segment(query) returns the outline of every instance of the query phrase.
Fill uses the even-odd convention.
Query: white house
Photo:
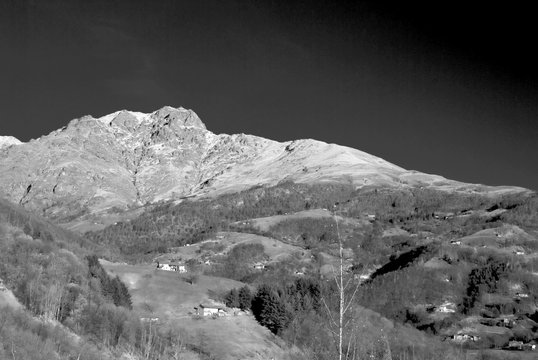
[[[175,271],[180,273],[184,273],[187,272],[186,266],[177,262],[157,262],[157,269],[168,271]]]
[[[159,318],[157,317],[153,318],[149,318],[141,317],[140,320],[142,322],[147,322],[151,323],[154,322],[158,322],[159,320]]]
[[[436,311],[438,312],[445,313],[455,313],[456,311],[456,306],[454,303],[450,302],[445,302],[437,307]]]
[[[176,271],[180,273],[186,273],[187,271],[186,266],[182,264],[177,263],[174,265],[172,266],[175,266]]]
[[[265,264],[260,262],[253,264],[253,268],[257,270],[261,270],[265,269]]]
[[[480,340],[480,336],[463,333],[459,332],[461,333],[455,334],[451,338],[455,341],[459,342],[474,341],[474,342]]]
[[[168,271],[173,271],[169,263],[165,263],[157,262],[157,269]]]

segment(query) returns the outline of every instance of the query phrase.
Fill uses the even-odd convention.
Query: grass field
[[[183,317],[194,311],[194,307],[209,299],[209,292],[223,292],[235,287],[242,287],[243,283],[229,279],[200,275],[195,283],[191,284],[185,281],[185,275],[156,269],[151,265],[132,265],[113,263],[102,261],[104,268],[113,275],[118,275],[127,285],[133,298],[133,307],[142,314],[149,316],[159,316],[165,319]]]
[[[487,349],[485,350],[472,350],[468,352],[467,357],[468,360],[538,360],[538,351],[515,351],[499,350]]]
[[[290,214],[278,215],[268,217],[253,219],[249,220],[249,224],[253,227],[261,231],[269,231],[270,228],[280,222],[287,220],[294,220],[306,218],[329,218],[333,216],[331,212],[325,209],[312,209],[298,212]]]
[[[269,330],[259,325],[253,317],[244,315],[246,316],[237,316],[223,317],[215,319],[209,318],[186,318],[175,324],[176,327],[182,329],[188,334],[188,338],[187,342],[195,346],[206,349],[214,358],[230,360],[235,359],[283,359],[286,348],[282,340],[271,334]]]
[[[228,279],[201,275],[195,283],[191,285],[184,280],[185,275],[156,269],[151,265],[132,265],[113,263],[101,259],[102,266],[112,275],[118,275],[127,285],[132,296],[134,310],[139,313],[141,317],[159,318],[158,322],[159,326],[179,328],[185,335],[186,343],[210,353],[214,358],[226,360],[239,359],[283,359],[286,348],[281,341],[256,322],[252,315],[246,315],[221,317],[216,319],[193,316],[195,307],[209,298],[209,292],[223,292],[235,287],[242,287],[243,283]]]
[[[171,252],[161,256],[156,259],[160,261],[175,260],[186,261],[190,259],[204,259],[216,255],[221,255],[226,253],[233,247],[239,244],[262,244],[264,247],[264,252],[270,259],[270,261],[277,261],[292,254],[299,252],[301,257],[305,260],[309,260],[311,254],[309,250],[304,250],[300,247],[288,244],[278,240],[258,235],[245,233],[231,232],[219,232],[214,239],[207,240],[201,243],[171,249]]]

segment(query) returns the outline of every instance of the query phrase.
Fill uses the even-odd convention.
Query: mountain
[[[339,313],[338,275],[352,286],[342,335],[351,353],[397,358],[449,359],[460,360],[479,353],[489,358],[533,358],[532,347],[538,340],[538,274],[535,270],[538,265],[538,194],[525,189],[468,184],[405,169],[358,150],[308,139],[281,143],[256,136],[213,134],[191,109],[165,107],[149,114],[121,110],[99,118],[88,116],[73,120],[65,127],[26,144],[6,136],[0,140],[0,278],[5,288],[0,303],[16,304],[10,290],[25,309],[23,321],[10,321],[0,332],[0,354],[19,354],[26,348],[33,352],[25,358],[36,358],[43,347],[34,336],[39,326],[17,325],[51,320],[67,332],[39,331],[39,338],[51,345],[46,359],[72,358],[90,344],[96,344],[93,358],[161,358],[192,355],[197,359],[258,358],[335,359],[334,319]],[[228,316],[224,319],[199,317],[191,309],[211,300],[226,303]],[[156,270],[155,263],[185,262],[185,275]],[[0,318],[18,317],[15,310],[0,308]],[[241,292],[248,311],[236,312]],[[170,324],[179,325],[177,334],[169,332]],[[70,344],[59,340],[70,337],[77,340]],[[143,339],[155,336],[155,346]],[[99,354],[101,348],[111,356]]]
[[[8,147],[14,145],[18,145],[22,144],[22,142],[16,138],[12,136],[0,136],[0,149],[6,147]]]
[[[9,200],[61,222],[67,222],[91,214],[103,217],[112,211],[123,211],[164,200],[177,200],[189,197],[211,196],[243,190],[255,186],[271,186],[283,181],[309,183],[333,181],[351,183],[358,187],[373,185],[396,187],[431,187],[442,190],[477,191],[483,192],[524,191],[519,188],[495,188],[461,183],[438,176],[403,169],[380,158],[351,148],[309,139],[284,142],[279,142],[255,136],[242,134],[229,135],[212,133],[192,110],[167,106],[148,114],[123,110],[98,118],[87,116],[73,120],[66,126],[38,139],[23,144],[11,137],[0,137],[0,190]]]

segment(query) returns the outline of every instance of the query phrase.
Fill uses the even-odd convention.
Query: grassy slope
[[[199,319],[187,318],[181,320],[176,326],[187,330],[189,334],[189,342],[196,346],[202,345],[217,359],[224,359],[228,360],[237,359],[282,359],[284,346],[283,341],[272,334],[269,330],[258,324],[256,320],[251,316],[245,316],[225,317],[216,319],[206,318]]]
[[[101,261],[107,271],[113,275],[118,275],[128,286],[133,298],[134,309],[149,313],[144,304],[149,304],[155,314],[168,318],[177,318],[187,316],[189,312],[194,312],[193,308],[209,298],[208,291],[222,292],[235,287],[240,287],[245,284],[233,280],[200,275],[198,281],[191,285],[178,273],[159,270],[155,269],[153,265],[128,265]]]
[[[212,256],[227,253],[233,247],[240,244],[262,244],[264,247],[264,253],[273,261],[286,257],[294,253],[299,252],[304,253],[303,258],[310,258],[310,252],[304,251],[301,247],[290,245],[275,239],[263,236],[253,234],[233,232],[219,232],[214,237],[203,242],[187,246],[173,248],[170,253],[160,256],[156,260],[163,261],[173,259],[180,259],[184,261],[191,259],[201,259]],[[214,251],[210,245],[219,245],[220,249],[218,252]]]
[[[534,351],[525,352],[521,351],[494,350],[493,350],[470,350],[467,359],[470,360],[535,360],[538,358],[538,354]]]
[[[217,359],[252,359],[281,358],[283,351],[277,343],[282,343],[279,339],[273,336],[268,330],[257,323],[252,316],[247,315],[214,319],[207,318],[199,319],[193,319],[194,307],[209,299],[209,291],[220,292],[245,285],[242,283],[228,279],[200,275],[198,281],[192,285],[186,282],[183,277],[174,272],[169,272],[155,269],[152,265],[132,265],[113,263],[101,260],[103,265],[107,271],[113,275],[117,275],[127,284],[132,295],[134,310],[139,312],[142,317],[148,317],[159,318],[159,322],[185,330],[189,344],[206,349]]]
[[[301,211],[289,214],[272,216],[260,218],[252,219],[248,221],[250,225],[259,230],[264,232],[269,231],[270,228],[280,222],[288,220],[296,220],[306,218],[327,218],[332,217],[332,213],[327,210],[323,209],[313,209],[309,210]]]

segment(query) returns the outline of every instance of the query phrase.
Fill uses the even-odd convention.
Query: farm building
[[[195,307],[196,313],[197,315],[202,316],[224,316],[227,314],[225,305],[220,303],[208,302],[210,303],[203,303],[201,304],[197,307]]]
[[[253,268],[257,270],[261,270],[265,269],[265,264],[260,262],[253,264]]]
[[[480,336],[474,334],[470,334],[461,331],[456,334],[452,335],[452,340],[456,342],[464,342],[471,341],[475,342],[480,340]]]
[[[148,323],[158,322],[159,320],[159,318],[157,317],[151,318],[141,317],[140,320],[142,322],[150,322]]]
[[[178,272],[183,273],[187,272],[186,266],[183,264],[178,263],[180,262],[157,262],[157,269],[168,271],[174,271]]]
[[[436,310],[437,312],[446,313],[455,313],[456,311],[456,305],[452,302],[445,302],[437,307]]]
[[[520,292],[517,292],[515,295],[516,299],[527,298],[529,297],[529,294]]]

